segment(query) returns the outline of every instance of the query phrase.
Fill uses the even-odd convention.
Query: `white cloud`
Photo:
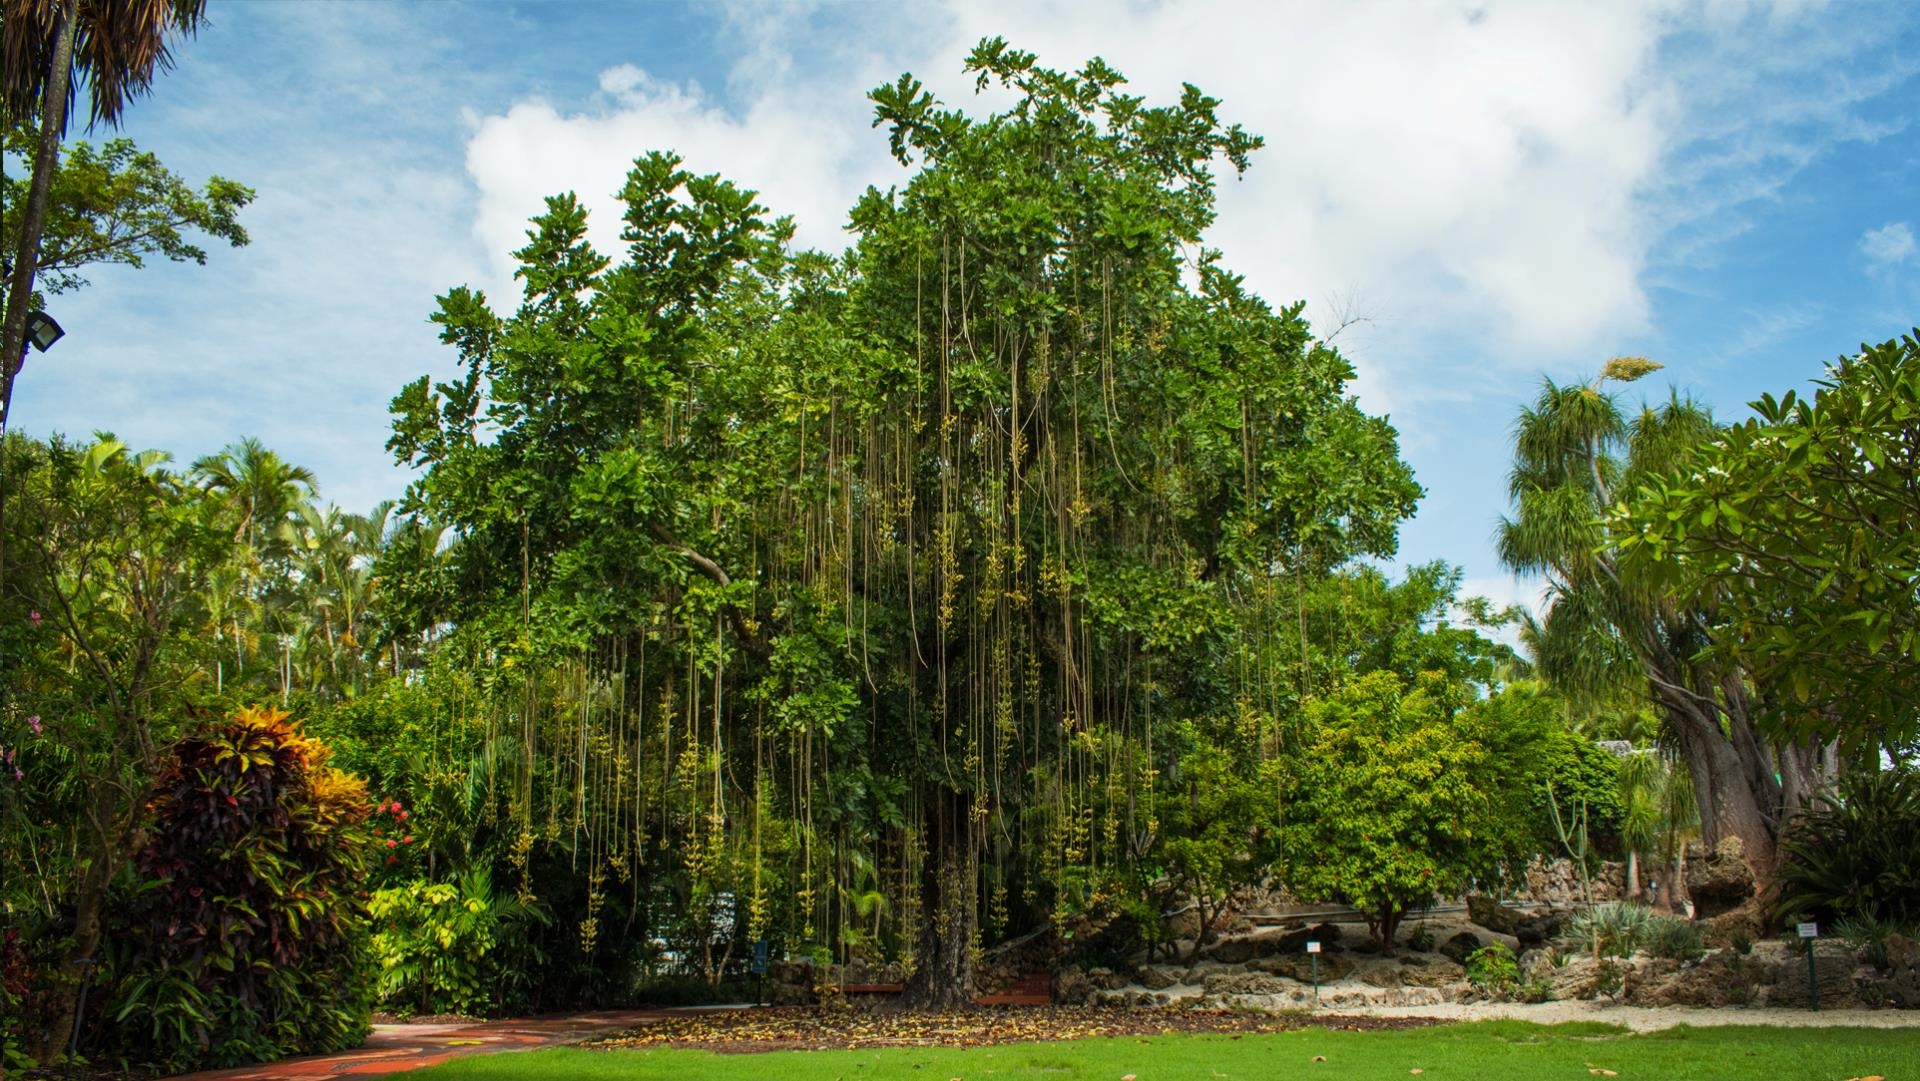
[[[1085,5],[1063,2],[954,4],[881,40],[848,39],[836,9],[738,4],[725,9],[743,50],[724,102],[695,86],[664,83],[627,64],[602,73],[603,102],[578,110],[530,99],[480,121],[469,146],[468,167],[482,195],[476,229],[502,277],[541,196],[571,187],[596,211],[598,243],[617,233],[612,193],[633,156],[654,146],[679,148],[694,169],[721,171],[763,191],[763,202],[799,216],[802,242],[839,246],[841,215],[866,183],[899,181],[863,97],[865,89],[901,70],[913,70],[950,103],[972,105],[973,91],[958,62],[978,38],[998,33],[1056,66],[1074,66],[1097,53],[1130,75],[1138,92],[1166,101],[1189,79],[1224,101],[1223,116],[1269,138],[1244,182],[1223,181],[1216,242],[1271,300],[1311,297],[1316,319],[1329,290],[1362,287],[1383,313],[1376,337],[1390,343],[1441,320],[1477,327],[1484,346],[1517,356],[1586,346],[1644,325],[1648,306],[1638,283],[1646,242],[1633,199],[1657,167],[1676,101],[1645,69],[1660,32],[1659,5],[1450,4],[1416,8],[1321,1],[1284,8],[1255,0],[1226,4],[1181,1],[1114,8],[1093,19]]]
[[[1858,243],[1859,249],[1865,257],[1871,269],[1881,269],[1905,262],[1914,256],[1918,249],[1911,227],[1905,222],[1894,222],[1877,229],[1869,230],[1863,234]]]

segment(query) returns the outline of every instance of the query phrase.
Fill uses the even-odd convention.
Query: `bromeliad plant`
[[[366,908],[358,896],[366,871],[368,798],[362,781],[329,766],[327,746],[303,736],[281,711],[253,708],[203,726],[176,744],[148,802],[151,829],[134,862],[148,885],[114,991],[117,1049],[129,1058],[174,1070],[232,1065],[355,1046],[366,1035],[370,1006],[366,974]]]

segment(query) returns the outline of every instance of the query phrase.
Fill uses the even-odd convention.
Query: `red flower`
[[[397,842],[391,838],[386,841],[386,846],[391,849],[397,846]]]
[[[399,812],[398,816],[402,821],[406,820],[409,816],[409,812],[403,810]]]

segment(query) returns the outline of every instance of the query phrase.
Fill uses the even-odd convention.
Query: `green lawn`
[[[1920,1030],[1683,1028],[1633,1036],[1614,1026],[1582,1022],[1549,1027],[1508,1020],[1418,1029],[1376,1032],[1305,1031],[1244,1036],[1214,1035],[1108,1038],[961,1049],[911,1048],[722,1055],[696,1050],[658,1049],[596,1051],[568,1049],[471,1057],[407,1076],[427,1081],[460,1078],[597,1079],[696,1081],[856,1081],[886,1077],[929,1081],[1023,1078],[1160,1081],[1234,1079],[1336,1081],[1404,1078],[1419,1070],[1422,1081],[1555,1081],[1581,1081],[1611,1069],[1623,1081],[1724,1078],[1742,1081],[1835,1081],[1878,1074],[1892,1081],[1920,1078]]]

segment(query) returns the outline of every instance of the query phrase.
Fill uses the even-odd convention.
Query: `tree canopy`
[[[1359,554],[1387,555],[1418,494],[1386,421],[1364,414],[1345,392],[1349,363],[1312,337],[1298,306],[1272,310],[1198,244],[1212,219],[1215,164],[1244,169],[1259,140],[1217,119],[1218,102],[1189,86],[1175,105],[1149,106],[1100,60],[1067,74],[993,39],[969,57],[968,71],[1017,95],[1007,110],[979,119],[939,104],[910,76],[873,91],[876,121],[911,174],[903,188],[867,191],[851,213],[856,246],[841,257],[796,251],[750,193],[659,152],[637,159],[625,188],[621,260],[593,251],[577,199],[554,196],[519,253],[523,298],[507,318],[466,288],[447,293],[435,318],[467,369],[458,380],[413,383],[395,401],[395,453],[425,470],[407,506],[457,533],[454,614],[524,695],[517,815],[533,833],[532,779],[582,739],[602,742],[651,778],[634,806],[594,791],[588,828],[688,857],[693,879],[726,863],[733,830],[764,832],[769,805],[827,836],[901,875],[924,864],[916,956],[921,1001],[959,1001],[981,925],[1027,924],[1110,900],[1123,855],[1156,840],[1157,757],[1175,721],[1249,716],[1259,738],[1276,739],[1275,710],[1302,692],[1262,627],[1294,583]],[[823,924],[822,890],[805,866],[792,870],[795,930]],[[579,664],[568,691],[532,674],[538,662]],[[748,918],[764,928],[776,901],[756,891]],[[667,791],[685,794],[677,812],[640,806]]]

